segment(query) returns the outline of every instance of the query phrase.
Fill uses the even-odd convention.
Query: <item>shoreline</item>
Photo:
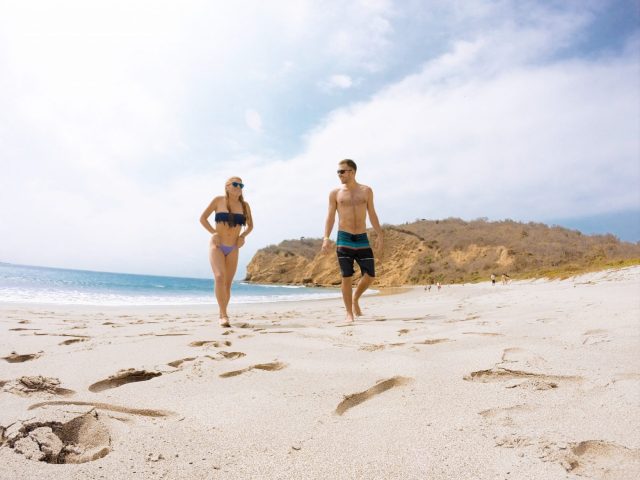
[[[102,309],[111,309],[118,310],[127,309],[140,310],[151,309],[155,310],[160,309],[169,309],[173,310],[188,309],[200,310],[212,308],[217,308],[217,304],[214,295],[211,295],[211,303],[181,304],[122,304],[118,305],[110,304],[84,304],[65,303],[25,302],[9,302],[0,300],[0,310],[7,309],[11,307],[22,308],[71,309],[93,310]],[[229,307],[242,307],[251,305],[264,306],[283,303],[284,304],[297,304],[305,302],[319,302],[337,300],[342,299],[339,289],[335,297],[321,298],[287,299],[281,299],[262,301],[256,301],[236,303],[231,303]],[[394,295],[410,291],[414,288],[420,288],[417,286],[408,286],[404,287],[385,287],[377,289],[371,288],[365,293],[363,298],[368,298],[376,296],[381,296]]]

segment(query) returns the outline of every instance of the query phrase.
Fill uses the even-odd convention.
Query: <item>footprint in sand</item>
[[[162,375],[162,373],[157,371],[138,370],[131,368],[133,369],[121,370],[114,375],[104,380],[94,383],[89,387],[89,391],[94,392],[100,392],[109,389],[116,388],[129,383],[151,380],[151,379]]]
[[[254,369],[269,371],[275,371],[280,370],[286,367],[286,363],[278,362],[270,362],[272,363],[259,364],[253,365],[240,370],[231,371],[218,375],[223,378],[227,378],[239,375],[246,372],[250,371]]]
[[[583,335],[584,339],[582,343],[584,345],[593,345],[606,342],[610,342],[611,340],[610,336],[608,331],[603,329],[595,329],[586,331]]]
[[[560,455],[560,462],[566,471],[577,475],[595,479],[610,480],[636,480],[640,472],[640,449],[633,449],[613,443],[600,440],[590,440],[570,444],[564,455]]]
[[[547,378],[528,378],[523,381],[519,381],[519,380],[512,384],[504,386],[509,389],[515,388],[527,390],[534,390],[538,391],[547,390],[558,388],[558,383],[554,382]]]
[[[43,417],[21,422],[15,422],[5,428],[1,446],[7,446],[17,454],[23,455],[27,459],[55,464],[76,464],[89,462],[105,457],[111,450],[111,438],[108,428],[102,421],[98,413],[95,409],[83,414],[65,412],[46,413],[54,418]]]
[[[232,352],[220,351],[219,354],[225,358],[228,359],[232,360],[246,356],[246,354],[242,352]]]
[[[539,442],[538,446],[539,452],[538,457],[545,462],[558,462],[566,471],[578,476],[590,478],[597,480],[635,480],[640,472],[640,449],[627,447],[602,440],[587,440],[582,442],[562,443],[555,443],[547,441]]]
[[[231,352],[221,351],[216,354],[220,357],[209,356],[211,355],[205,355],[204,357],[213,360],[218,361],[222,359],[234,360],[245,356],[246,354],[242,352]],[[186,357],[188,358],[179,359],[168,363],[167,365],[172,366],[170,367],[178,368],[184,364],[184,363],[191,362],[203,357]]]
[[[176,360],[168,363],[167,365],[171,366],[172,367],[177,368],[186,362],[190,362],[196,360],[197,357],[188,357],[182,359]]]
[[[366,344],[359,347],[359,350],[364,351],[368,351],[370,352],[375,351],[382,350],[388,347],[398,347],[406,345],[406,343],[404,342],[397,342],[395,343],[373,344]]]
[[[405,385],[413,381],[413,379],[406,377],[396,376],[379,382],[365,391],[346,396],[338,405],[335,411],[336,415],[343,415],[348,410],[392,388]]]
[[[476,371],[464,376],[463,379],[467,381],[486,383],[513,380],[522,380],[529,381],[533,383],[511,385],[506,388],[529,388],[537,390],[548,390],[557,387],[559,382],[579,382],[583,378],[578,376],[548,375],[507,369],[500,367],[495,367],[491,369]]]
[[[514,347],[503,350],[502,362],[498,363],[491,369],[475,371],[463,377],[463,380],[483,383],[513,380],[525,380],[524,382],[510,385],[506,388],[523,388],[537,390],[548,390],[556,388],[561,383],[579,382],[583,380],[581,376],[559,375],[546,373],[549,369],[547,361],[543,358],[525,349]]]
[[[87,339],[85,338],[75,338],[67,340],[66,340],[58,344],[61,345],[70,345],[75,343],[87,341]]]
[[[40,376],[24,376],[14,380],[0,382],[0,387],[3,391],[21,396],[29,396],[33,394],[42,393],[63,396],[73,395],[75,392],[69,389],[60,388],[60,379]]]
[[[203,341],[195,341],[190,343],[189,346],[196,347],[203,347],[201,346],[209,347],[213,347],[218,348],[222,346],[230,346],[233,344],[229,341],[223,341],[221,342],[213,340],[205,340]]]
[[[427,345],[431,345],[446,342],[448,342],[453,341],[447,338],[440,338],[436,339],[426,339],[422,341],[416,342],[413,343],[417,345],[423,345],[421,344]]]
[[[364,351],[372,352],[375,351],[382,350],[386,347],[385,346],[384,344],[367,344],[360,347],[359,350]]]
[[[531,405],[516,405],[511,407],[495,408],[490,409],[479,412],[479,415],[488,420],[506,427],[512,427],[516,425],[513,419],[514,415],[518,415],[522,413],[533,411],[537,409]]]
[[[20,363],[36,359],[41,356],[42,351],[34,354],[19,354],[15,352],[11,352],[11,354],[7,356],[2,358],[9,363]]]

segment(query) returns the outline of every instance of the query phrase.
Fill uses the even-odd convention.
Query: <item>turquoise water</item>
[[[112,273],[17,265],[0,263],[0,303],[30,303],[80,305],[186,305],[215,304],[213,289],[214,283],[212,279],[205,279]],[[339,290],[333,289],[248,284],[241,282],[233,282],[231,303],[249,303],[303,300],[340,297]]]

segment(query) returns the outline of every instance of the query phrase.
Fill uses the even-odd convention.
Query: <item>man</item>
[[[352,160],[346,159],[339,162],[337,172],[342,186],[332,191],[329,196],[329,206],[322,247],[322,253],[328,252],[330,241],[330,235],[334,225],[336,210],[338,214],[337,256],[342,276],[342,295],[347,314],[345,319],[349,322],[354,322],[354,312],[356,316],[363,315],[358,302],[361,296],[371,284],[375,275],[375,271],[373,253],[366,232],[366,217],[368,212],[370,222],[376,233],[375,250],[380,254],[383,246],[383,235],[373,203],[373,192],[370,187],[357,183],[355,178],[357,169],[356,163]],[[352,292],[352,277],[354,273],[354,261],[358,263],[362,276],[355,289],[355,293]]]

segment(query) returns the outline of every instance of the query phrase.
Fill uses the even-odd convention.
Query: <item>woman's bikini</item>
[[[246,225],[246,218],[244,214],[240,213],[218,212],[215,215],[215,224],[224,223],[230,226],[234,226],[238,225],[242,226]],[[235,248],[235,245],[231,246],[221,244],[217,246],[222,250],[225,257],[229,255]]]

